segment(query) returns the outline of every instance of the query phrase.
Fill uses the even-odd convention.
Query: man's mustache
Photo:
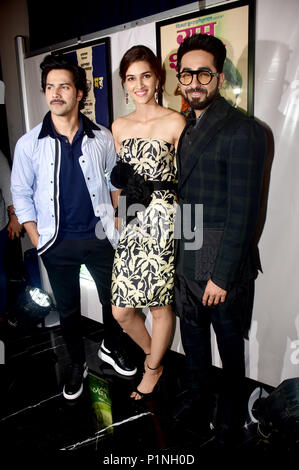
[[[205,88],[197,87],[195,88],[190,88],[186,89],[186,93],[199,92],[207,94],[207,90]]]
[[[67,103],[63,100],[59,100],[55,99],[57,100],[52,100],[51,99],[50,104],[58,103],[65,104]]]

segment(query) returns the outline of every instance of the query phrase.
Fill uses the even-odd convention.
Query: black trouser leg
[[[248,319],[245,327],[249,328],[249,316],[251,304],[249,300],[253,298],[252,281],[238,284],[229,290],[225,301],[217,306],[207,307],[202,306],[202,299],[206,285],[206,281],[196,281],[187,279],[178,263],[175,291],[176,295],[176,311],[181,319],[181,333],[183,346],[186,354],[187,373],[189,377],[189,388],[200,393],[204,390],[208,391],[211,377],[212,363],[211,357],[210,326],[212,324],[215,332],[223,368],[223,378],[217,412],[218,429],[224,429],[227,435],[240,431],[240,426],[244,423],[245,413],[245,400],[244,387],[245,369],[244,346],[244,317]]]
[[[114,250],[110,243],[107,239],[101,240],[96,239],[90,249],[86,254],[85,259],[85,264],[96,284],[100,301],[102,305],[102,309],[104,328],[104,333],[105,345],[108,349],[116,347],[120,342],[122,338],[122,330],[118,323],[114,318],[112,314],[111,301],[111,282],[112,268],[114,257]]]
[[[80,286],[79,282],[80,272],[80,265],[85,264],[93,278],[97,287],[99,298],[102,305],[105,336],[105,340],[108,348],[118,345],[122,331],[112,314],[111,305],[111,279],[112,267],[114,256],[114,250],[108,239],[100,240],[96,238],[84,240],[63,240],[57,243],[42,255],[43,260],[48,273],[49,278],[60,314],[60,319],[62,331],[72,362],[84,362],[85,358],[84,347],[82,336],[80,301]]]
[[[235,434],[239,433],[241,427],[244,423],[245,415],[244,389],[245,369],[244,341],[242,327],[240,305],[236,296],[232,302],[228,297],[228,302],[221,305],[216,309],[212,315],[212,322],[216,335],[218,347],[222,363],[223,371],[223,377],[218,404],[217,417],[217,422],[220,439],[226,440],[233,439]]]
[[[209,428],[209,423],[212,421],[214,408],[214,396],[211,384],[212,368],[210,330],[208,315],[206,319],[206,325],[197,326],[180,320],[181,335],[183,347],[186,355],[187,391],[186,399],[190,407],[190,419],[191,424],[196,419],[196,429],[206,432]]]
[[[208,324],[200,326],[188,323],[181,319],[180,324],[181,335],[183,347],[186,355],[186,363],[188,387],[194,396],[200,393],[207,393],[210,387],[210,382],[212,367],[211,349],[210,326],[208,315],[205,322]]]
[[[80,303],[80,287],[79,283],[80,261],[79,253],[71,249],[71,245],[69,240],[60,243],[48,252],[42,255],[42,257],[56,301],[57,306],[60,316],[60,323],[63,336],[72,362],[83,364],[85,361],[85,356],[84,345],[82,335]]]

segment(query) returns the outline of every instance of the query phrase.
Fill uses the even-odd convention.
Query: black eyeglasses
[[[205,69],[200,69],[195,71],[193,70],[184,71],[177,74],[176,76],[181,84],[187,86],[191,84],[193,80],[193,76],[196,75],[198,82],[202,85],[207,85],[210,83],[214,76],[218,78],[220,74],[218,73],[214,73],[209,70]]]

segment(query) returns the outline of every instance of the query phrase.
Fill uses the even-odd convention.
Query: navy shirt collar
[[[42,123],[42,127],[38,138],[40,139],[49,136],[53,138],[57,138],[57,134],[52,125],[51,112],[49,111],[45,116],[43,121]],[[101,129],[94,123],[82,113],[79,113],[80,121],[80,127],[82,121],[82,129],[85,134],[90,138],[94,138],[94,130],[100,131]]]
[[[73,139],[72,144],[74,144],[77,140],[81,139],[82,140],[84,133],[83,126],[83,122],[81,112],[79,115],[79,127]],[[51,121],[51,127],[53,136],[60,139],[62,143],[63,142],[68,142],[68,140],[65,135],[60,134],[57,132],[53,123],[52,118]]]

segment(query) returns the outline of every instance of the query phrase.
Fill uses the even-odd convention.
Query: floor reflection
[[[200,416],[176,429],[173,425],[172,414],[173,405],[184,389],[185,357],[169,350],[165,359],[164,377],[159,395],[150,401],[133,401],[130,397],[131,392],[141,380],[144,357],[132,342],[127,343],[138,364],[138,372],[135,377],[129,378],[118,375],[113,368],[98,359],[97,353],[103,334],[100,324],[84,319],[83,321],[89,374],[85,382],[83,394],[76,400],[68,401],[62,397],[62,388],[68,359],[61,335],[59,326],[26,330],[1,325],[0,338],[5,344],[6,363],[0,367],[1,382],[0,395],[0,416],[1,452],[15,455],[24,453],[31,455],[40,452],[73,451],[77,454],[88,455],[91,461],[114,464],[125,463],[132,467],[133,463],[129,458],[136,458],[140,464],[157,464],[166,463],[166,456],[178,456],[186,461],[173,463],[197,463],[203,454],[207,452],[210,458],[216,457],[213,451],[204,446],[198,431]],[[243,458],[257,450],[268,456],[273,452],[276,443],[267,442],[257,434],[257,425],[248,421],[243,448]],[[257,385],[248,380],[248,396]],[[165,462],[159,461],[160,456],[165,456]],[[216,378],[221,371],[215,369]]]

